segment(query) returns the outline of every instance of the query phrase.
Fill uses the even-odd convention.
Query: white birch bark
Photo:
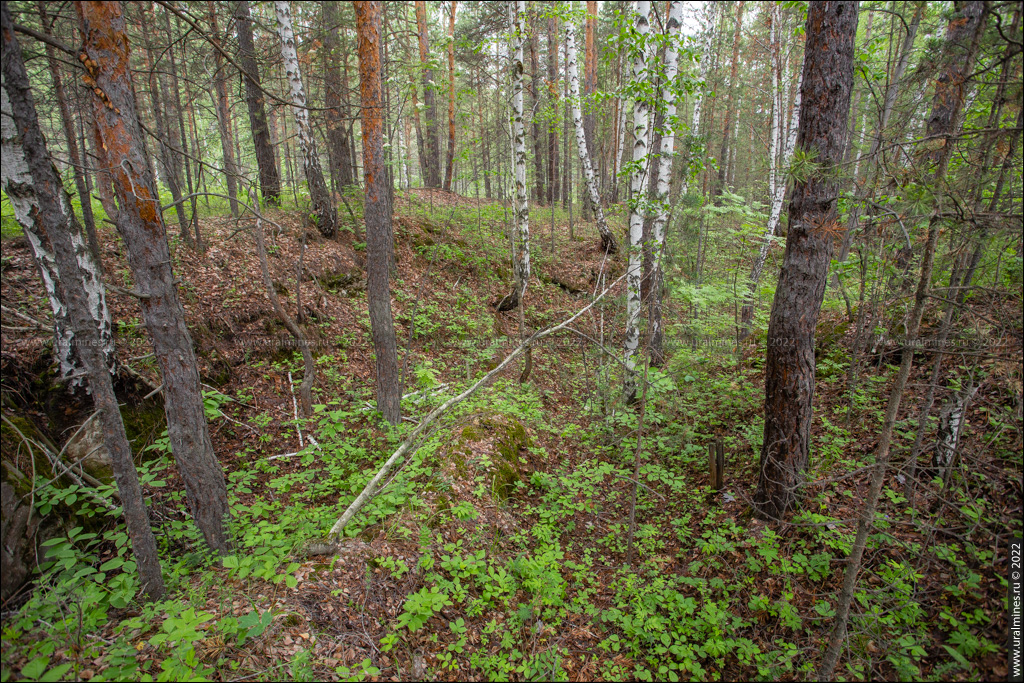
[[[54,320],[54,353],[59,365],[59,376],[73,387],[81,385],[84,372],[77,354],[73,353],[74,336],[68,310],[61,297],[58,284],[60,277],[54,256],[48,249],[41,228],[35,223],[38,207],[34,186],[11,110],[6,90],[0,86],[0,155],[0,181],[26,237],[50,304]],[[106,365],[113,372],[116,362],[110,314],[105,301],[105,293],[99,269],[80,232],[69,230],[79,266],[84,276],[83,286],[88,298],[89,314],[97,326]],[[62,208],[66,217],[71,215],[72,207],[68,205],[66,193],[61,193]]]
[[[708,69],[711,59],[711,53],[718,8],[718,3],[710,3],[708,23],[707,29],[703,37],[703,46],[700,64],[700,72],[701,87],[697,89],[691,120],[690,133],[691,138],[696,138],[700,133],[700,123],[704,91]],[[690,175],[688,171],[684,175],[681,187],[681,195],[685,196],[688,192]]]
[[[799,121],[801,98],[800,89],[802,82],[802,69],[801,67],[788,130],[788,136],[783,153],[782,166],[782,172],[777,174],[775,187],[773,193],[769,221],[762,239],[760,250],[751,272],[751,293],[755,290],[759,281],[774,235],[779,223],[786,190],[785,168],[787,168],[794,152]]]
[[[311,126],[296,48],[295,38],[290,13],[290,2],[286,0],[278,0],[274,2],[281,47],[282,58],[290,91],[290,98],[298,131],[298,137],[303,159],[303,167],[314,211],[318,219],[318,229],[327,237],[334,235],[336,220],[336,213],[326,187]]]
[[[594,210],[602,243],[602,249],[612,253],[617,252],[617,244],[609,228],[601,205],[599,193],[591,159],[587,149],[587,143],[583,123],[580,96],[578,65],[578,56],[575,41],[574,28],[570,22],[566,22],[566,50],[567,68],[569,75],[569,85],[571,110],[576,137],[578,154],[582,167],[585,184]]]
[[[650,290],[654,299],[651,304],[660,306],[662,276],[661,272],[665,235],[665,228],[668,217],[668,199],[670,187],[670,176],[673,159],[676,118],[676,101],[674,83],[678,73],[678,61],[679,53],[677,42],[683,16],[684,2],[674,0],[670,6],[666,26],[668,41],[665,53],[665,78],[662,96],[665,103],[664,129],[662,135],[658,159],[659,169],[656,190],[656,214],[651,228],[652,281]],[[660,336],[661,315],[651,316],[651,336],[654,340]]]
[[[626,320],[624,350],[625,360],[624,388],[626,400],[631,403],[636,397],[636,368],[640,353],[640,338],[639,323],[641,308],[642,250],[642,237],[644,217],[644,200],[647,192],[649,159],[648,146],[650,107],[646,98],[642,96],[643,84],[648,79],[647,68],[650,27],[649,21],[650,1],[638,0],[634,4],[634,30],[637,43],[633,48],[632,73],[632,88],[636,94],[634,106],[634,138],[629,227],[629,246],[626,282]]]
[[[510,17],[513,29],[512,72],[512,143],[515,189],[514,208],[516,231],[514,242],[514,262],[513,267],[516,305],[522,306],[530,275],[530,247],[528,195],[526,181],[526,151],[524,117],[524,77],[523,46],[525,38],[525,27],[526,5],[525,0],[516,0],[509,5]]]

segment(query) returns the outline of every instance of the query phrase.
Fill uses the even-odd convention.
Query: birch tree
[[[65,300],[60,289],[61,275],[54,255],[48,246],[43,227],[40,223],[39,199],[13,115],[10,100],[5,88],[0,93],[0,138],[2,142],[2,163],[0,167],[0,181],[26,238],[53,314],[54,332],[54,355],[58,363],[58,376],[72,387],[80,385],[85,374],[79,355],[76,351],[75,334]],[[73,235],[78,266],[82,279],[81,286],[86,296],[88,313],[97,331],[105,366],[112,371],[116,361],[111,321],[99,268],[91,252],[77,235]]]
[[[628,403],[636,399],[636,368],[640,353],[640,332],[639,327],[641,308],[642,262],[642,245],[644,214],[644,198],[647,192],[649,159],[648,148],[648,137],[651,118],[649,102],[643,94],[644,84],[648,76],[647,71],[650,31],[649,15],[650,11],[650,2],[639,0],[634,4],[632,59],[632,71],[631,88],[635,94],[633,121],[634,126],[633,167],[631,179],[631,194],[629,224],[629,244],[626,286],[625,366],[624,392]]]
[[[609,227],[602,207],[596,178],[588,148],[588,144],[581,105],[578,65],[578,55],[575,40],[574,28],[571,22],[566,21],[566,52],[568,76],[569,98],[574,129],[576,134],[577,150],[583,170],[584,179],[591,205],[594,209],[601,241],[601,249],[610,253],[615,253],[619,247]]]
[[[526,4],[525,0],[513,0],[509,5],[509,18],[512,31],[511,73],[512,79],[512,146],[515,193],[514,202],[513,274],[514,280],[513,291],[499,303],[498,310],[512,310],[522,305],[530,275],[529,207],[526,180],[526,148],[523,103],[524,77],[524,49]]]
[[[675,81],[678,73],[679,53],[677,42],[683,17],[684,3],[680,1],[673,1],[670,6],[666,26],[667,44],[665,54],[665,69],[662,96],[665,108],[664,113],[665,126],[661,137],[658,161],[659,167],[655,197],[655,215],[651,228],[651,264],[649,290],[650,294],[649,311],[650,356],[652,365],[659,366],[663,364],[662,291],[663,278],[662,260],[669,207],[668,203],[674,148],[676,117]]]
[[[748,299],[741,310],[740,342],[749,335],[754,309],[754,300],[761,276],[779,223],[786,190],[786,170],[793,155],[799,122],[801,99],[802,69],[799,74],[788,129],[782,130],[781,122],[786,106],[785,88],[789,79],[788,60],[782,57],[779,42],[780,32],[777,25],[780,17],[777,4],[773,2],[770,7],[771,16],[770,37],[772,53],[772,72],[773,106],[771,120],[771,133],[769,161],[769,186],[771,194],[771,204],[768,223],[762,238],[758,254],[752,266],[748,287]],[[781,164],[781,173],[778,152],[783,134],[786,138]]]
[[[0,5],[0,33],[2,37],[2,91],[4,95],[4,168],[7,175],[8,149],[16,153],[10,158],[16,162],[19,180],[31,179],[33,186],[32,203],[35,226],[44,232],[54,246],[54,262],[64,275],[59,284],[68,311],[67,315],[79,341],[79,352],[89,375],[94,404],[103,427],[105,443],[111,456],[114,477],[120,494],[124,519],[144,591],[152,599],[160,599],[165,591],[155,542],[117,401],[103,355],[94,315],[92,297],[85,289],[91,277],[80,268],[83,252],[88,253],[68,195],[46,148],[19,43],[16,38],[8,3]]]
[[[336,234],[337,214],[326,185],[319,159],[316,143],[310,123],[306,97],[299,64],[291,18],[289,0],[279,0],[274,3],[281,46],[281,53],[290,89],[291,101],[298,133],[298,138],[303,158],[303,169],[306,178],[313,210],[319,232],[327,238]]]

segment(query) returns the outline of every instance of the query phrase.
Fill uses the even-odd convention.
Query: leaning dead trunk
[[[229,515],[224,473],[215,455],[208,432],[195,354],[177,291],[158,195],[148,166],[129,67],[129,47],[121,5],[116,2],[76,2],[83,38],[82,58],[86,81],[93,89],[93,111],[102,148],[121,163],[110,168],[120,209],[116,225],[125,243],[143,318],[151,337],[162,377],[166,416],[172,452],[184,484],[192,515],[211,549],[223,553],[230,547],[226,525]]]
[[[61,293],[68,306],[70,322],[80,343],[78,349],[89,376],[94,403],[103,425],[105,443],[110,454],[132,551],[136,560],[143,589],[151,599],[160,599],[165,592],[157,550],[118,405],[101,347],[101,340],[91,310],[90,296],[83,285],[91,275],[80,269],[81,253],[87,251],[68,196],[46,149],[19,44],[15,37],[8,5],[4,3],[0,8],[0,32],[2,36],[2,87],[11,122],[20,134],[11,140],[12,146],[20,147],[22,167],[34,183],[35,216],[53,245],[57,267],[64,276],[60,281]]]
[[[303,158],[303,167],[318,231],[325,237],[331,237],[336,233],[337,214],[326,185],[323,174],[306,104],[306,97],[299,64],[291,18],[289,0],[279,0],[274,3],[278,25],[278,31],[281,43],[281,52],[290,88],[291,101],[298,132],[298,138]]]
[[[574,129],[576,133],[577,151],[583,170],[583,175],[589,197],[594,208],[601,240],[602,251],[614,254],[617,250],[617,243],[609,227],[601,205],[598,187],[589,151],[580,99],[577,48],[575,42],[574,27],[567,22],[565,36],[569,94],[569,100]]]

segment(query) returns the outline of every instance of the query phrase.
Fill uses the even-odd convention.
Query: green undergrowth
[[[284,420],[268,411],[243,416],[262,435],[236,453],[228,477],[234,551],[219,560],[206,552],[177,485],[165,433],[152,440],[140,467],[163,564],[168,600],[141,603],[135,567],[119,513],[102,504],[110,489],[90,497],[65,482],[38,480],[37,511],[70,504],[94,522],[46,543],[42,574],[29,600],[3,624],[3,680],[342,679],[411,678],[420,656],[431,679],[544,680],[659,680],[812,679],[831,627],[846,558],[851,549],[870,453],[858,444],[880,424],[894,367],[866,377],[848,394],[840,333],[821,343],[817,365],[819,394],[831,396],[815,408],[811,474],[799,511],[785,525],[766,525],[749,515],[763,435],[763,363],[710,340],[729,336],[736,282],[689,285],[675,279],[668,284],[676,303],[700,314],[667,321],[666,366],[647,369],[644,414],[621,401],[622,373],[614,360],[537,349],[536,360],[561,386],[499,380],[454,408],[429,430],[344,531],[345,543],[364,550],[366,588],[376,585],[395,601],[392,613],[375,612],[319,578],[352,558],[308,558],[303,549],[322,538],[413,427],[408,421],[389,428],[373,408],[371,387],[347,371],[350,360],[369,346],[365,295],[351,297],[358,325],[325,331],[336,347],[316,357],[321,384],[310,420]],[[854,606],[843,679],[948,677],[979,678],[985,658],[999,650],[985,596],[992,592],[990,529],[1000,524],[999,512],[978,493],[986,475],[961,467],[944,485],[949,503],[926,520],[891,480],[883,492]],[[396,283],[399,335],[411,334],[402,414],[418,420],[491,370],[509,346],[475,287],[501,252],[504,211],[499,204],[432,209],[418,197],[408,210],[425,239],[415,248],[437,268],[480,275],[421,298]],[[274,645],[310,603],[322,604],[327,591],[349,618],[379,625],[367,631],[375,655],[358,663],[328,664],[311,645],[268,671],[246,662],[247,653]],[[252,396],[245,389],[233,395],[207,392],[207,419],[230,433]],[[707,446],[720,439],[726,452],[725,490],[709,490]],[[760,209],[730,201],[717,216],[736,222],[734,238],[745,238]],[[259,373],[302,375],[298,354],[251,361]],[[1009,463],[1019,456],[997,428],[987,446]],[[893,454],[904,454],[914,441],[913,424],[901,422],[894,440]],[[995,427],[1013,419],[995,407],[985,414]],[[636,486],[636,526],[631,549],[629,511]],[[336,635],[311,623],[310,641]],[[537,298],[557,292],[557,285],[534,284]],[[764,317],[755,317],[754,336],[764,333]],[[528,308],[532,321],[555,314]],[[938,578],[925,585],[922,565]]]

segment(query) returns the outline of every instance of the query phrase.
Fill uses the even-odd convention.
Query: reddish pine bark
[[[448,63],[449,63],[449,91],[448,124],[449,131],[445,178],[443,187],[444,191],[451,191],[453,172],[456,139],[455,116],[455,64],[454,37],[456,9],[456,0],[450,0]]]
[[[401,391],[399,386],[396,341],[393,323],[389,282],[389,266],[392,244],[391,205],[388,199],[389,187],[383,143],[383,121],[384,103],[381,73],[382,2],[354,2],[357,26],[363,139],[363,163],[365,187],[365,215],[367,248],[367,295],[376,362],[377,405],[387,421],[394,425],[400,421],[400,405]]]
[[[129,46],[120,2],[75,2],[84,41],[80,56],[85,72],[83,80],[94,91],[93,108],[99,140],[109,159],[120,161],[110,169],[120,209],[116,225],[126,245],[143,316],[154,345],[155,354],[161,370],[169,436],[173,454],[184,483],[192,515],[210,547],[222,553],[230,546],[225,524],[229,515],[224,473],[214,453],[207,426],[192,341],[176,289],[165,228],[153,179],[150,173],[138,118],[129,62]]]
[[[433,71],[430,65],[430,60],[426,5],[425,0],[416,0],[415,11],[417,22],[418,41],[421,66],[421,79],[423,91],[425,122],[424,130],[425,146],[424,158],[425,164],[425,185],[430,188],[441,188],[440,165],[440,148],[438,130],[438,121]]]

